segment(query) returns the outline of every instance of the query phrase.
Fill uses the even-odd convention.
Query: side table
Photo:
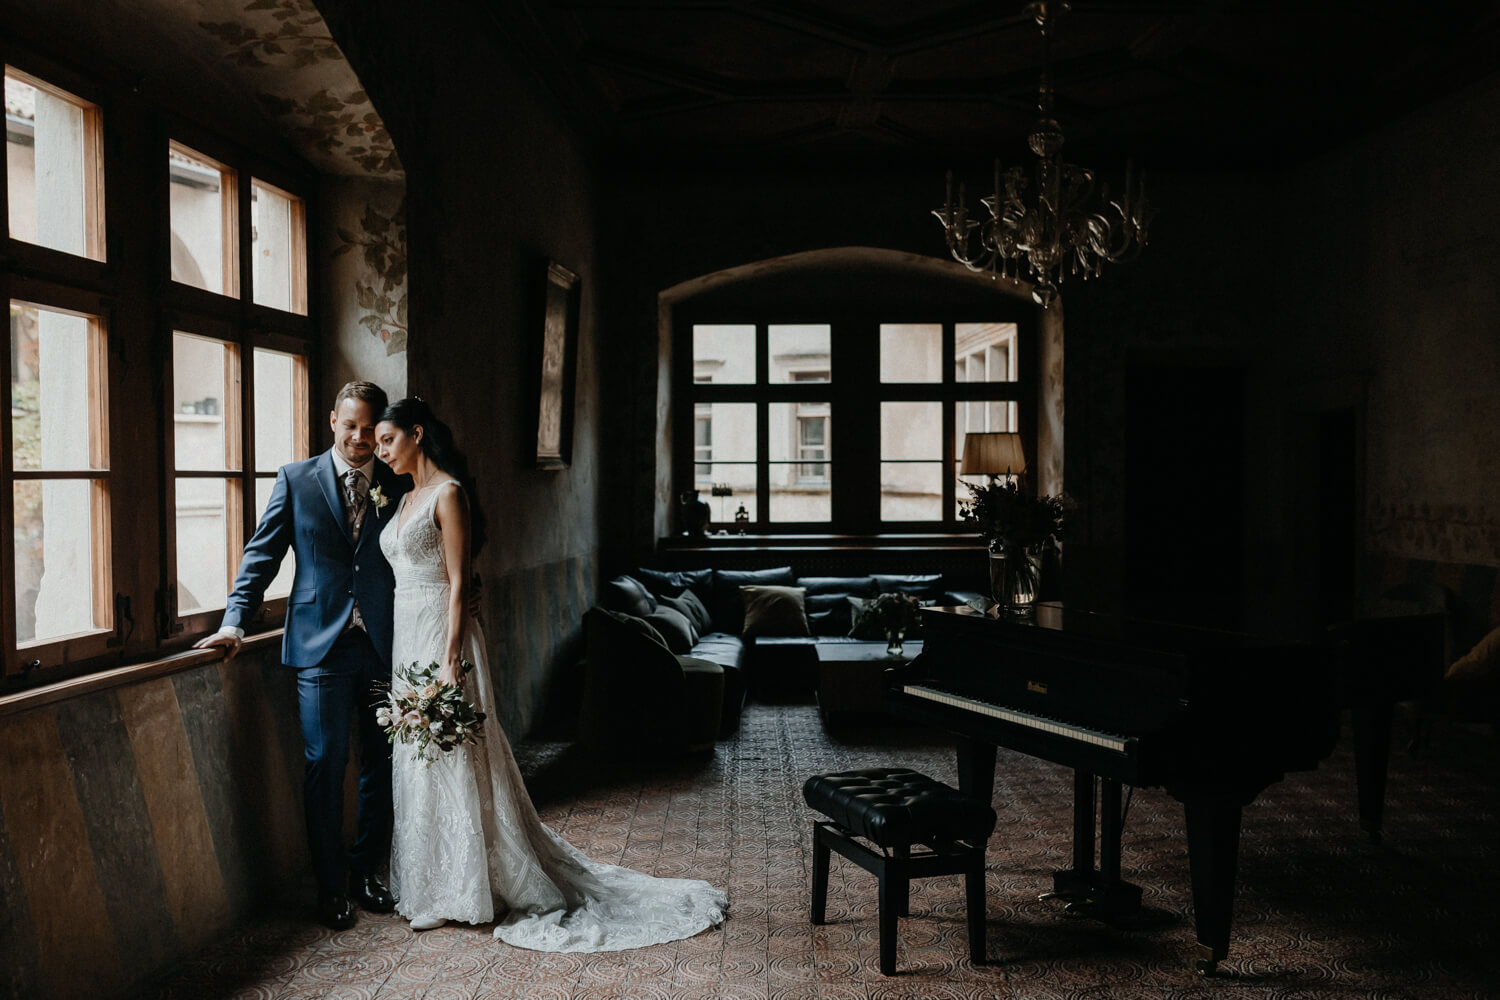
[[[879,716],[882,711],[885,687],[884,671],[888,668],[906,664],[922,652],[921,640],[907,640],[903,645],[902,653],[894,656],[886,654],[886,642],[855,641],[832,643],[817,643],[816,650],[818,661],[817,700],[825,725],[830,725],[852,716]]]

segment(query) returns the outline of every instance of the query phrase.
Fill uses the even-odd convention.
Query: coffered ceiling
[[[1034,117],[1043,46],[1035,23],[1020,0],[522,0],[488,6],[495,27],[521,39],[533,62],[606,145],[648,157],[696,152],[711,158],[749,152],[810,160],[844,157],[1019,157]],[[1072,156],[1135,154],[1163,166],[1246,166],[1296,162],[1459,88],[1500,67],[1500,4],[1482,0],[1399,5],[1377,2],[1091,2],[1076,0],[1061,24],[1055,48],[1057,110]]]

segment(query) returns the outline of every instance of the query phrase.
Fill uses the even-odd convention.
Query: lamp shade
[[[1026,470],[1026,462],[1020,434],[1012,432],[985,432],[965,434],[960,473],[967,475],[1023,475]]]

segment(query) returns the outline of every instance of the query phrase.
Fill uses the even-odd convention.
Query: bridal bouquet
[[[414,744],[414,758],[430,762],[437,758],[428,752],[431,747],[445,754],[464,744],[477,744],[485,717],[465,697],[460,687],[437,680],[441,667],[434,661],[423,667],[414,661],[408,666],[397,666],[392,673],[406,684],[404,691],[392,686],[385,702],[376,709],[376,722],[384,728],[390,743]],[[466,674],[473,665],[463,660],[462,669]]]

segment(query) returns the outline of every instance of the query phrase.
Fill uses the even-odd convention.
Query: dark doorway
[[[1132,616],[1218,627],[1241,627],[1244,615],[1244,489],[1245,375],[1241,367],[1167,365],[1144,362],[1130,365],[1126,385],[1125,609]]]

